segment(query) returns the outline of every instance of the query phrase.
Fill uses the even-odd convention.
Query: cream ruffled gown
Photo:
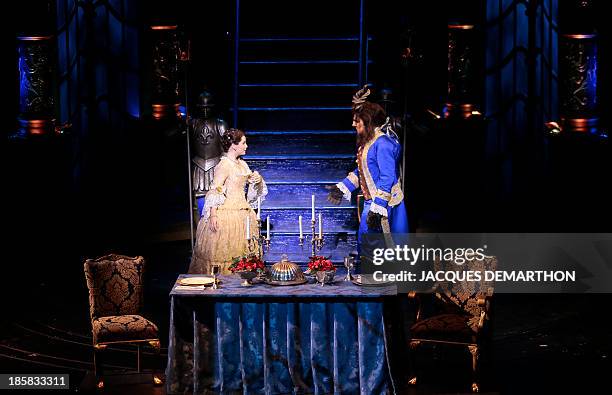
[[[230,274],[228,268],[233,257],[238,257],[250,252],[260,254],[259,245],[253,241],[247,244],[246,235],[247,216],[250,216],[250,233],[251,237],[257,234],[257,216],[252,207],[256,206],[258,197],[264,198],[267,193],[267,186],[263,180],[257,184],[249,183],[248,190],[245,197],[245,188],[249,177],[252,173],[247,164],[241,159],[234,161],[224,155],[215,168],[213,182],[209,191],[206,196],[203,212],[197,227],[195,247],[188,273],[195,274],[210,274],[212,264],[221,264],[221,274]],[[210,228],[209,223],[210,212],[213,207],[217,208],[216,212],[218,225],[217,229],[214,233]]]

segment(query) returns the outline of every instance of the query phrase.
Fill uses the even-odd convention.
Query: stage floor
[[[601,388],[607,384],[612,350],[612,335],[600,316],[609,310],[612,295],[522,295],[496,294],[493,321],[493,339],[491,352],[483,357],[481,389],[485,393],[519,394],[534,393],[589,393],[589,389]],[[88,299],[81,263],[74,261],[55,271],[49,269],[44,276],[31,283],[12,282],[4,299],[4,313],[0,327],[0,373],[70,373],[70,389],[88,392],[93,383],[91,379],[92,359]],[[133,246],[123,253],[144,255],[147,260],[145,299],[145,315],[159,325],[163,351],[160,356],[144,353],[143,368],[165,369],[169,318],[169,292],[178,274],[186,271],[189,259],[189,243],[182,241]],[[420,379],[421,384],[415,388],[402,388],[402,383],[396,383],[401,394],[435,394],[468,392],[470,359],[468,351],[453,351],[440,348],[431,353],[422,353],[417,363],[428,374]],[[107,381],[106,393],[163,394],[165,389],[146,383],[147,376],[131,375],[114,377]],[[109,363],[118,373],[136,365],[135,348],[119,347],[109,354]]]

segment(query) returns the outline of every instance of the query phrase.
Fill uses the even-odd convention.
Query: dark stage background
[[[5,40],[8,69],[2,76],[9,93],[5,105],[5,203],[8,255],[3,261],[3,342],[23,338],[13,323],[45,322],[83,334],[89,330],[86,289],[82,269],[84,259],[111,252],[145,256],[149,264],[147,309],[161,324],[163,340],[167,329],[167,291],[178,274],[187,270],[190,255],[187,156],[180,122],[152,120],[151,25],[178,25],[181,37],[189,38],[191,59],[179,69],[179,100],[189,97],[189,110],[204,87],[215,93],[217,113],[232,125],[250,130],[249,119],[233,115],[235,11],[234,1],[55,0],[17,2],[9,13],[12,30]],[[578,1],[366,1],[364,27],[369,40],[367,72],[352,79],[372,83],[377,100],[384,89],[392,90],[390,111],[406,123],[406,200],[413,231],[494,232],[610,232],[610,157],[608,138],[566,133],[556,137],[547,134],[544,123],[559,119],[559,86],[558,36],[566,30],[594,30],[598,32],[597,95],[600,131],[610,131],[610,29],[603,1],[589,1],[586,8]],[[501,350],[512,355],[500,365],[511,369],[522,357],[516,346],[529,341],[527,366],[540,368],[539,359],[563,361],[567,375],[580,362],[582,376],[594,379],[609,355],[610,340],[593,316],[610,300],[609,295],[576,298],[565,295],[537,297],[532,309],[520,310],[534,301],[525,296],[502,295],[506,316],[500,322]],[[242,1],[241,34],[331,35],[359,34],[359,1]],[[71,123],[60,135],[18,136],[19,98],[17,35],[52,35],[57,38],[53,62],[54,115],[59,124]],[[448,23],[476,24],[473,100],[485,117],[471,120],[436,119],[447,99]],[[285,94],[305,105],[349,105],[352,87],[343,93]],[[0,358],[0,370],[32,368],[27,356],[23,360]],[[514,374],[498,372],[493,387],[524,393],[503,377]],[[285,105],[273,92],[254,97],[256,105]],[[537,345],[544,337],[556,346],[551,353],[541,355]],[[507,317],[515,312],[529,328],[517,328]],[[330,66],[318,75],[332,78],[343,73]],[[341,128],[350,129],[350,116],[338,121]],[[264,76],[273,77],[276,71],[263,68]],[[545,371],[552,381],[556,365]],[[332,46],[329,53],[343,50]]]

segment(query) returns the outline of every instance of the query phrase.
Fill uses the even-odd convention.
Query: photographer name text
[[[575,271],[557,271],[529,270],[527,271],[422,271],[420,272],[402,271],[398,273],[384,273],[381,271],[373,271],[373,277],[374,281],[381,282],[427,282],[431,281],[456,283],[457,282],[477,282],[481,281],[502,282],[576,282],[576,275]]]

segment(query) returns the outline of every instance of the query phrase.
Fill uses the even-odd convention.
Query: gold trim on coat
[[[385,134],[379,130],[381,129],[376,129],[374,137],[364,145],[361,158],[362,162],[361,170],[362,169],[364,178],[366,182],[368,189],[373,196],[380,196],[381,193],[387,193],[384,191],[378,191],[367,166],[367,155],[370,148],[378,138],[382,137]],[[388,206],[393,207],[402,202],[404,196],[401,184],[401,180],[398,179],[398,181],[392,188],[391,193],[391,197],[389,200]]]

